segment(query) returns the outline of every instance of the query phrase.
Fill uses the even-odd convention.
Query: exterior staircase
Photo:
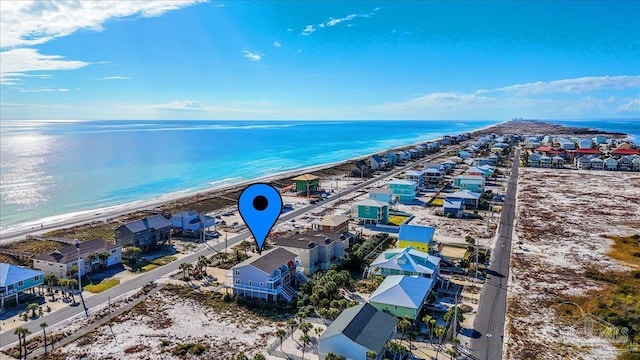
[[[297,274],[296,275],[298,279],[298,280],[301,284],[309,281],[309,279],[303,272],[299,271],[295,273]]]
[[[288,286],[283,286],[280,293],[282,295],[285,300],[290,301],[294,298],[293,297],[289,292],[287,289]]]

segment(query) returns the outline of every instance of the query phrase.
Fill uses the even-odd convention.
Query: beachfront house
[[[181,211],[172,214],[170,221],[173,229],[182,232],[183,234],[198,235],[202,231],[214,226],[215,226],[215,218],[207,215],[201,214],[193,210]]]
[[[312,230],[328,233],[342,234],[349,231],[348,227],[349,223],[349,217],[342,215],[335,215],[323,219],[320,221],[312,224]]]
[[[79,248],[74,245],[65,246],[50,252],[41,253],[33,258],[33,268],[41,271],[46,274],[52,274],[59,278],[64,278],[73,266],[77,265],[81,276],[87,274],[120,264],[122,259],[122,246],[107,242],[101,239],[95,239],[79,243]],[[78,263],[78,249],[80,260]]]
[[[603,161],[603,163],[604,169],[610,171],[616,171],[618,168],[618,162],[615,158],[611,157],[608,158]]]
[[[389,221],[389,203],[379,201],[372,199],[367,199],[359,201],[355,204],[357,216],[357,220],[365,224],[387,224]]]
[[[350,360],[381,360],[386,352],[385,345],[395,336],[396,326],[399,320],[393,316],[377,309],[369,303],[364,303],[346,309],[328,326],[318,339],[318,352],[319,360],[324,360],[329,353],[340,355]]]
[[[552,162],[552,158],[546,155],[544,155],[540,157],[540,159],[539,166],[542,168],[551,168]]]
[[[454,176],[453,187],[462,190],[469,190],[474,192],[483,193],[485,189],[485,179],[483,176],[473,175],[459,175],[455,177]]]
[[[433,288],[434,284],[434,279],[419,276],[391,275],[386,277],[374,292],[369,296],[369,303],[377,309],[395,316],[399,318],[407,317],[414,321],[419,320],[420,313],[427,300],[427,297]]]
[[[394,196],[392,190],[389,188],[373,188],[369,190],[369,198],[372,199],[386,203],[390,203],[394,202]]]
[[[399,228],[399,232],[397,246],[399,248],[413,247],[413,248],[427,253],[433,240],[435,228],[430,226],[402,224]]]
[[[415,170],[409,170],[404,173],[404,179],[406,180],[415,182],[418,188],[421,188],[424,181],[424,173],[423,171]]]
[[[594,137],[593,140],[596,144],[606,144],[606,137],[602,135],[598,135]]]
[[[632,169],[632,165],[633,157],[629,156],[625,156],[619,159],[618,160],[618,170],[621,171],[631,171]]]
[[[577,169],[583,170],[587,170],[590,169],[590,164],[591,158],[590,158],[587,156],[581,156],[575,160]]]
[[[640,155],[639,157],[635,157],[632,161],[632,171],[636,171],[636,172],[640,171]]]
[[[295,254],[283,248],[279,247],[263,252],[261,256],[250,258],[236,265],[231,268],[233,295],[246,297],[263,299],[276,302],[283,299],[289,302],[295,295],[295,291],[291,288],[291,284],[297,280],[296,258]]]
[[[298,270],[302,270],[305,275],[311,275],[317,271],[323,270],[327,270],[331,264],[335,263],[345,255],[345,251],[349,245],[349,237],[341,234],[317,232],[308,232],[301,234],[297,234],[284,238],[277,238],[272,240],[273,243],[295,254],[298,261]]]
[[[427,184],[437,184],[443,181],[444,180],[444,176],[443,171],[440,171],[439,168],[427,168],[424,170],[423,181],[423,186],[425,187],[429,185]]]
[[[150,217],[123,224],[115,230],[115,236],[116,244],[123,247],[132,246],[138,247],[144,252],[154,249],[158,246],[166,243],[170,238],[171,230],[172,226],[171,222],[162,215],[155,215]]]
[[[385,251],[381,254],[370,264],[368,275],[380,275],[384,276],[391,275],[398,275],[421,276],[434,279],[438,276],[440,267],[440,258],[436,256],[432,256],[425,252],[419,251],[410,246],[405,248],[392,248]]]
[[[552,159],[552,167],[555,168],[559,169],[564,168],[564,164],[565,160],[563,157],[559,156],[554,156]]]
[[[305,174],[296,177],[292,179],[295,190],[299,195],[309,196],[310,194],[318,191],[319,187],[319,177],[314,175],[309,174]]]
[[[11,299],[15,300],[16,304],[19,304],[19,297],[21,293],[29,292],[35,295],[36,291],[36,287],[41,286],[44,282],[44,275],[42,272],[6,263],[0,263],[0,296],[1,308],[3,309],[6,301]]]
[[[394,152],[389,152],[384,155],[388,164],[392,167],[397,165],[399,160],[398,155]]]
[[[604,166],[604,164],[603,160],[597,157],[594,158],[590,160],[590,168],[593,170],[603,170]]]
[[[371,169],[375,171],[384,169],[386,166],[386,160],[385,160],[379,155],[372,155],[369,159],[369,165]]]
[[[526,164],[530,167],[539,167],[540,165],[540,159],[542,155],[541,155],[538,153],[532,153],[528,158],[528,164]]]
[[[450,202],[461,202],[465,207],[472,208],[477,208],[478,206],[481,195],[480,193],[473,192],[469,190],[462,190],[452,193],[446,194],[446,200]]]
[[[461,201],[452,201],[444,200],[443,205],[440,211],[443,215],[444,216],[451,217],[460,218],[462,217],[464,213],[464,209],[463,204]]]
[[[405,180],[401,179],[394,179],[396,180],[391,180],[388,184],[389,189],[391,189],[392,193],[396,196],[399,202],[410,202],[416,199],[417,183],[414,181]]]

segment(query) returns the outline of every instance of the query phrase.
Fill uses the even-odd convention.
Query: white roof
[[[420,276],[391,275],[386,278],[370,297],[368,301],[378,303],[406,307],[404,308],[420,309],[424,303],[427,296],[433,286],[433,279]]]
[[[391,249],[387,250],[381,254],[372,262],[370,266],[373,267],[398,270],[431,275],[439,266],[440,258],[428,254],[414,249],[411,246],[406,248],[398,249]]]
[[[389,181],[389,185],[393,184],[400,185],[416,185],[416,183],[417,182],[408,180],[400,179],[397,179]]]
[[[356,203],[357,206],[366,206],[381,207],[388,206],[388,203],[383,202],[373,199],[365,199]]]
[[[447,199],[452,198],[467,199],[478,200],[479,199],[481,195],[480,193],[476,193],[469,190],[462,190],[464,191],[460,191],[449,194],[445,194]]]
[[[423,171],[411,170],[409,170],[405,172],[405,175],[410,175],[419,176],[423,174]]]

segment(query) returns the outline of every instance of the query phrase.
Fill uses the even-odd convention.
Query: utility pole
[[[474,244],[475,250],[475,277],[477,280],[478,276],[478,245],[476,244]]]

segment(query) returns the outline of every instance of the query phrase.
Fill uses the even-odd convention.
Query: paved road
[[[219,240],[214,245],[209,241],[210,246],[202,250],[184,257],[179,261],[175,261],[146,273],[141,274],[132,279],[86,299],[86,304],[89,309],[102,304],[106,304],[109,297],[114,298],[130,291],[140,289],[145,285],[159,278],[179,270],[179,264],[185,262],[195,262],[202,255],[208,256],[225,248],[224,240]],[[371,185],[376,182],[399,174],[407,169],[431,160],[438,156],[443,156],[443,151],[438,154],[421,159],[417,162],[412,162],[403,167],[393,170],[382,175],[353,186],[338,194],[333,195],[328,199],[321,202],[288,212],[280,216],[278,223],[287,221],[327,204],[338,200],[344,196]],[[24,326],[34,334],[38,334],[42,331],[38,324],[45,321],[51,326],[84,312],[81,306],[64,308],[46,315],[40,320],[27,322]],[[0,348],[17,342],[17,337],[12,330],[0,334]],[[228,246],[232,246],[252,236],[248,230],[238,235],[227,240]],[[444,149],[448,151],[460,148],[459,145]]]
[[[506,301],[512,238],[515,215],[516,194],[518,174],[518,166],[520,155],[520,149],[516,149],[512,168],[498,229],[498,237],[491,255],[492,260],[487,275],[487,279],[481,293],[479,307],[474,322],[474,330],[479,334],[479,338],[472,338],[471,343],[474,356],[481,360],[493,360],[502,358],[504,323],[505,325]]]

